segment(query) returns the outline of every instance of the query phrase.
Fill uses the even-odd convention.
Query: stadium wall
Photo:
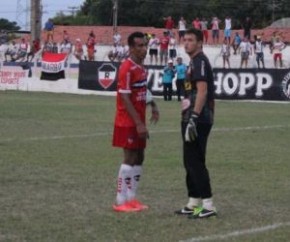
[[[53,81],[45,80],[40,80],[40,74],[41,70],[38,66],[28,70],[24,70],[19,66],[6,67],[2,65],[0,73],[0,90],[10,90],[29,91],[46,92],[61,93],[82,94],[115,95],[116,87],[116,80],[118,67],[119,63],[105,62],[97,62],[81,61],[78,68],[65,68],[66,78]],[[290,69],[230,69],[214,68],[215,86],[215,95],[217,99],[238,100],[263,100],[286,101],[290,101]],[[148,70],[148,84],[154,95],[162,95],[162,83],[163,68],[160,66],[147,66]],[[172,88],[175,90],[175,83]]]

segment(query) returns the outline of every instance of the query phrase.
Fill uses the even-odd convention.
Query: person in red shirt
[[[164,65],[167,64],[168,56],[168,48],[170,40],[170,39],[168,32],[165,32],[164,31],[162,39],[161,37],[159,41],[160,47],[160,62],[161,66],[163,63],[163,59],[164,61]]]
[[[37,39],[33,40],[31,51],[27,54],[27,62],[30,61],[32,61],[35,56],[36,53],[41,49],[40,45],[40,41],[37,37]],[[31,57],[30,59],[29,61],[29,57]]]
[[[165,22],[164,21],[164,26],[167,31],[169,34],[169,36],[171,36],[173,29],[175,26],[174,20],[173,20],[171,16],[170,16],[163,18]]]
[[[122,148],[124,152],[123,162],[120,167],[118,175],[118,182],[116,202],[113,206],[113,210],[117,212],[135,212],[149,208],[136,199],[136,193],[139,181],[141,176],[144,157],[144,150],[146,146],[146,140],[148,137],[148,131],[146,125],[146,104],[150,104],[152,109],[151,121],[155,123],[159,120],[159,114],[157,106],[152,97],[147,89],[147,72],[144,68],[143,64],[147,51],[147,47],[144,34],[140,32],[135,32],[129,35],[128,40],[130,54],[129,58],[122,62],[119,68],[118,76],[117,93],[116,110],[112,146]]]
[[[194,19],[192,23],[192,26],[193,28],[201,30],[201,23],[198,17]]]
[[[95,36],[92,30],[90,33],[86,44],[87,48],[87,52],[88,60],[90,61],[94,61],[95,47]]]

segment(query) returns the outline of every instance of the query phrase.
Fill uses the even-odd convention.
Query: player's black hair
[[[145,37],[144,33],[140,32],[133,32],[133,33],[129,35],[128,40],[128,46],[130,47],[134,47],[135,43],[135,38],[145,38]]]
[[[193,28],[189,28],[191,29],[186,30],[185,34],[192,34],[196,36],[196,40],[198,41],[202,41],[203,43],[203,34],[201,30]]]

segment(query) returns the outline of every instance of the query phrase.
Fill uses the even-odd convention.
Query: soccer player
[[[146,87],[147,83],[147,72],[143,66],[143,62],[146,56],[147,51],[147,47],[144,34],[140,32],[133,32],[128,38],[128,43],[130,51],[130,57],[120,64],[118,77],[116,111],[113,138],[113,146],[123,148],[124,158],[119,170],[116,202],[113,206],[114,211],[121,212],[134,212],[149,208],[136,199],[136,193],[138,185],[142,172],[142,166],[144,158],[144,151],[146,144],[146,140],[148,137],[148,131],[146,125],[146,104],[150,104],[152,110],[151,122],[156,123],[159,118],[159,112],[157,107]]]
[[[203,39],[202,31],[195,29],[186,30],[184,41],[185,51],[189,56],[191,60],[187,72],[187,77],[185,83],[185,96],[182,102],[182,118],[181,127],[183,143],[183,155],[184,165],[186,172],[186,182],[189,200],[186,206],[179,210],[175,211],[175,214],[188,215],[188,218],[198,219],[217,215],[216,209],[213,203],[211,187],[209,174],[206,165],[206,152],[207,140],[213,124],[214,104],[214,81],[212,68],[208,59],[202,51]]]

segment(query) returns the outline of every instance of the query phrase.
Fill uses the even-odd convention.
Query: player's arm
[[[196,83],[197,93],[196,97],[195,104],[193,112],[199,115],[201,112],[205,104],[207,96],[207,82],[205,81],[197,81]]]
[[[155,124],[156,123],[158,122],[159,118],[159,111],[158,107],[156,103],[153,99],[153,98],[152,94],[150,90],[147,90],[146,100],[146,104],[151,106],[151,115],[150,122]]]

